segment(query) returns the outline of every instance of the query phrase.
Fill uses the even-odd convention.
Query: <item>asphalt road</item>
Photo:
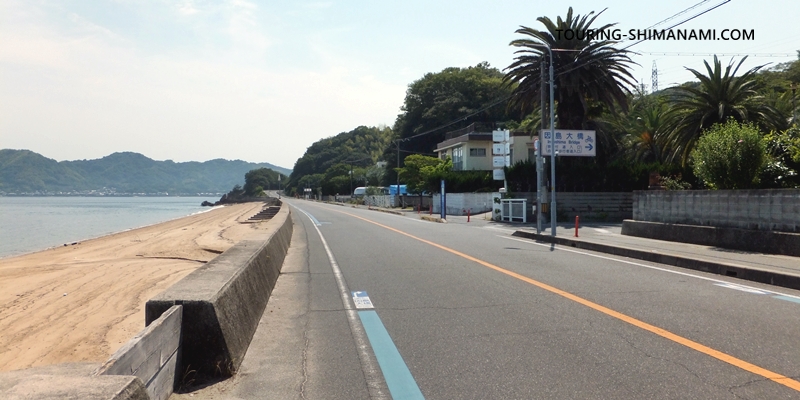
[[[645,262],[536,243],[509,236],[514,230],[486,224],[440,224],[392,214],[290,199],[296,228],[285,266],[238,376],[228,381],[178,398],[368,399],[375,398],[484,399],[800,399],[800,292]],[[366,292],[374,309],[356,309],[352,297],[353,291]]]

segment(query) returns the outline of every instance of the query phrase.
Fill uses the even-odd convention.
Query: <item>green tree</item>
[[[625,158],[633,162],[656,163],[663,163],[667,162],[668,144],[667,138],[673,125],[670,115],[670,106],[663,97],[655,94],[636,93],[629,101],[630,106],[628,111],[609,116],[609,120],[601,124],[602,129],[606,131],[615,131],[615,135],[620,137]]]
[[[541,75],[548,77],[547,69],[542,71],[542,60],[548,57],[547,47],[553,50],[555,73],[555,96],[558,127],[566,129],[585,129],[588,116],[593,113],[592,107],[598,104],[614,111],[616,106],[626,110],[628,87],[634,86],[635,81],[630,71],[631,62],[628,51],[613,47],[617,42],[610,40],[599,40],[586,34],[590,29],[601,31],[611,31],[616,24],[607,24],[597,28],[591,26],[604,10],[596,15],[592,12],[585,16],[574,15],[570,6],[565,19],[558,17],[555,22],[547,17],[540,17],[536,19],[545,27],[544,31],[522,26],[515,32],[528,37],[512,41],[510,45],[517,48],[515,60],[506,70],[505,80],[516,85],[514,89],[511,104],[518,106],[525,113],[532,112],[541,102]],[[577,35],[565,35],[567,31],[575,32]]]
[[[444,163],[440,158],[433,157],[415,154],[405,158],[404,167],[399,168],[400,179],[407,185],[407,188],[410,193],[419,193],[429,189],[426,179],[430,174],[436,171],[436,167]]]
[[[297,160],[291,175],[285,185],[289,193],[293,193],[298,189],[302,189],[308,181],[301,182],[302,177],[319,174],[327,174],[328,169],[337,164],[347,164],[348,168],[365,167],[373,165],[379,160],[392,137],[392,130],[385,126],[372,127],[360,126],[351,131],[344,132],[332,137],[322,139],[312,144],[301,158]]]
[[[394,124],[395,139],[406,139],[439,127],[443,128],[401,143],[402,159],[409,153],[432,154],[437,143],[444,141],[446,132],[465,127],[477,121],[490,124],[511,119],[505,107],[505,99],[511,94],[511,88],[504,84],[502,72],[483,61],[474,67],[462,68],[450,67],[436,73],[429,73],[409,85],[401,110]],[[392,181],[396,178],[397,158],[396,148],[394,144],[385,148],[384,160],[387,160],[387,180]],[[486,108],[492,103],[496,106]]]
[[[278,179],[279,173],[267,168],[260,168],[249,171],[245,175],[245,180],[244,191],[247,196],[256,196],[263,195],[263,190],[276,189],[278,188]]]
[[[735,76],[747,56],[734,66],[733,61],[723,71],[720,60],[715,56],[712,65],[704,61],[707,75],[691,68],[687,68],[699,81],[699,85],[683,85],[671,89],[672,111],[677,122],[675,129],[670,134],[668,141],[671,148],[671,158],[685,163],[703,132],[715,124],[725,123],[731,118],[740,123],[754,123],[765,131],[787,129],[787,117],[769,104],[759,92],[759,85],[755,75],[763,66],[754,67],[740,76]]]
[[[767,161],[765,144],[756,126],[752,124],[742,124],[733,119],[721,124],[714,125],[701,136],[691,154],[691,158],[695,174],[711,189],[745,189],[754,187],[757,183],[757,178]]]
[[[773,131],[764,136],[764,140],[767,149],[768,159],[767,163],[760,177],[761,187],[770,188],[800,188],[800,127],[795,126],[783,132],[777,132]]]

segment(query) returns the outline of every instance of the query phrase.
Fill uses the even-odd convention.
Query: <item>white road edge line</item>
[[[800,299],[800,296],[783,293],[767,289],[758,288],[754,287],[726,281],[674,270],[623,260],[615,258],[598,255],[561,247],[559,247],[559,250],[585,255],[602,259],[633,265],[656,270],[695,278],[728,285],[735,285],[744,288],[789,297]],[[550,247],[552,244],[544,244],[533,242],[529,240],[514,238],[505,236],[497,235],[498,237],[539,246]]]
[[[313,223],[316,219],[307,212],[296,206],[289,204],[293,207],[307,216],[311,221],[325,249],[339,289],[342,302],[347,314],[348,321],[354,338],[371,399],[391,399],[387,386],[375,356],[371,350],[371,346],[365,330],[350,297],[350,292],[347,287],[341,270],[317,224]]]

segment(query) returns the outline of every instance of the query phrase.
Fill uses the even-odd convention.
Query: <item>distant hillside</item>
[[[233,161],[218,159],[202,162],[191,162],[155,161],[141,154],[129,152],[115,153],[100,159],[58,162],[28,150],[1,149],[0,154],[0,192],[11,193],[58,192],[80,192],[113,188],[118,193],[152,193],[163,192],[189,194],[198,193],[224,193],[237,184],[244,185],[244,175],[250,170],[260,168],[268,168],[287,176],[291,174],[291,170],[266,163],[251,163],[238,160]]]

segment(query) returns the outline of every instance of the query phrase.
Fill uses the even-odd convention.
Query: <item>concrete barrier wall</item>
[[[123,375],[136,376],[144,383],[150,399],[155,400],[166,400],[172,394],[176,379],[175,369],[179,350],[182,318],[182,306],[173,306],[116,352],[96,371],[95,375]]]
[[[446,215],[466,215],[469,209],[474,214],[491,211],[493,202],[492,197],[492,193],[446,193]],[[433,213],[439,213],[441,208],[441,194],[434,194],[432,202],[433,208]]]
[[[561,215],[566,214],[568,219],[574,219],[574,216],[578,215],[587,220],[621,221],[632,217],[633,209],[633,197],[631,193],[605,192],[556,192],[557,211]],[[461,210],[472,209],[472,214],[492,210],[492,193],[448,193],[446,198],[447,215],[467,215]],[[513,198],[527,199],[527,215],[532,216],[534,207],[536,203],[536,192],[517,192],[512,194]],[[433,199],[434,213],[438,213],[440,206],[439,194],[434,194]],[[550,203],[549,194],[545,202]]]
[[[766,190],[730,190],[708,191],[636,191],[633,195],[633,220],[643,221],[757,230],[791,232],[800,232],[800,189],[770,189]]]
[[[276,282],[291,239],[292,225],[288,207],[284,206],[270,222],[271,228],[263,239],[242,241],[146,303],[146,324],[151,324],[172,306],[182,304],[181,349],[176,368],[178,374],[197,383],[205,381],[222,379],[232,376],[240,366]]]
[[[677,224],[669,223],[627,220],[623,221],[621,233],[625,235],[644,237],[653,239],[696,244],[746,251],[794,256],[800,256],[800,233],[796,233],[761,230],[748,230],[735,228]]]
[[[629,192],[556,192],[557,211],[560,216],[559,220],[566,215],[567,221],[574,220],[574,216],[580,216],[582,220],[620,221],[632,218],[633,210],[633,195]],[[512,194],[514,198],[524,198],[528,200],[529,207],[528,212],[531,216],[532,208],[536,203],[536,192],[520,192]],[[544,203],[550,203],[550,196],[548,192]]]

